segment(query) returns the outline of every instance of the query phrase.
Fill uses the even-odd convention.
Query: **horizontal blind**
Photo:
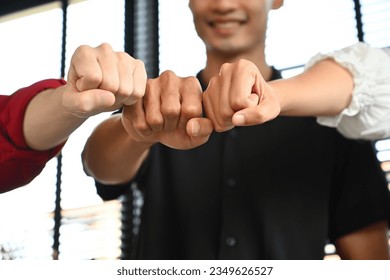
[[[361,2],[362,19],[364,36],[364,41],[373,46],[382,48],[390,46],[390,0],[360,0]],[[377,151],[377,156],[386,175],[388,182],[390,182],[390,139],[383,140],[375,142],[375,147]]]
[[[12,0],[2,0],[0,3],[0,16],[6,15],[11,13],[18,12],[25,9],[31,8],[45,4],[51,3],[54,2],[61,2],[58,0],[59,1],[53,0],[16,0],[18,1]]]
[[[330,0],[324,1],[302,0],[285,0],[283,7],[270,13],[267,35],[266,48],[267,62],[281,70],[305,64],[312,56],[319,52],[326,52],[341,48],[356,43],[358,39],[356,26],[355,9],[353,0]]]
[[[153,78],[157,77],[159,73],[159,59],[158,20],[158,0],[134,0],[134,56],[144,62],[148,77]]]
[[[375,146],[378,152],[378,158],[382,163],[382,168],[386,173],[387,180],[390,182],[390,141],[388,138],[387,140],[383,140],[379,141],[375,144]]]
[[[88,260],[95,259],[118,259],[120,255],[121,230],[121,217],[120,213],[121,203],[116,200],[112,200],[99,205],[70,209],[62,210],[62,220],[60,242],[60,251],[59,260],[68,260],[83,259]]]
[[[361,0],[361,4],[362,18],[364,37],[364,41],[375,47],[386,47],[390,46],[390,0]]]

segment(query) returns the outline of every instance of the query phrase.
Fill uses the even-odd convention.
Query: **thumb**
[[[211,121],[209,119],[205,118],[192,118],[194,119],[190,119],[187,123],[186,130],[188,135],[193,139],[197,141],[199,141],[203,143],[207,142],[208,139],[213,130],[213,126]]]
[[[78,77],[73,79],[75,79],[75,85],[78,91],[81,92],[88,90],[96,89],[99,88],[101,81],[97,79],[92,79],[85,77]]]
[[[258,106],[247,108],[243,110],[237,112],[233,115],[232,120],[233,124],[236,126],[248,126],[262,124],[273,119],[277,117],[280,111],[278,108],[269,108],[265,106],[262,106],[258,105]]]
[[[111,110],[115,102],[115,98],[114,94],[109,91],[102,90],[98,89],[92,89],[94,90],[89,90],[81,92],[75,92],[67,96],[67,100],[65,100],[68,108],[75,114],[82,116],[91,116],[101,112],[107,111]]]

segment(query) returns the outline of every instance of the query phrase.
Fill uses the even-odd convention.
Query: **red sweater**
[[[40,174],[46,163],[58,153],[63,145],[60,145],[48,151],[36,151],[29,148],[26,143],[23,132],[23,125],[24,115],[27,107],[32,98],[40,92],[46,89],[58,87],[65,84],[64,80],[49,79],[38,82],[28,87],[20,89],[12,95],[8,96],[4,96],[0,95],[0,193],[8,191],[27,184]]]

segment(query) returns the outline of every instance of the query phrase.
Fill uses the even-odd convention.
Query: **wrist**
[[[286,102],[287,102],[285,94],[283,94],[283,91],[281,87],[282,85],[279,80],[274,80],[276,81],[272,81],[268,82],[270,89],[276,98],[279,103],[280,108],[280,112],[279,115],[282,115],[288,110]]]

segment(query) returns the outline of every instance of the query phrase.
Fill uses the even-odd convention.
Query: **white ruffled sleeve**
[[[349,47],[327,54],[318,54],[311,59],[306,66],[306,70],[319,61],[324,59],[331,58],[351,72],[354,79],[354,86],[353,97],[350,105],[346,108],[338,115],[334,116],[318,117],[317,120],[319,124],[332,127],[336,127],[339,132],[346,137],[354,139],[377,140],[390,137],[390,50],[384,50],[371,47],[364,43],[358,43]]]

